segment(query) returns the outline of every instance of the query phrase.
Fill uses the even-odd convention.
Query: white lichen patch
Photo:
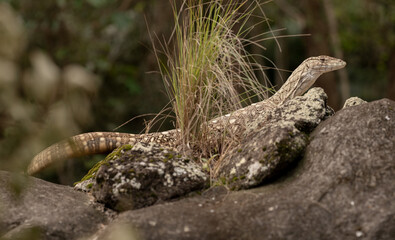
[[[138,163],[140,164],[138,165],[145,166],[147,165],[147,163],[142,161]]]
[[[161,169],[165,169],[165,164],[163,162],[159,162],[157,163],[159,168]]]
[[[176,161],[172,161],[173,169],[173,176],[176,176],[181,177],[185,175],[186,176],[190,179],[196,180],[200,178],[201,179],[206,180],[206,175],[204,174],[199,166],[193,162],[186,162],[181,159],[180,159]]]
[[[158,168],[157,171],[159,175],[163,175],[164,174],[164,170],[160,168]]]
[[[257,161],[256,161],[248,167],[247,179],[252,179],[261,171],[262,165],[262,164]]]
[[[125,168],[125,166],[123,165],[118,165],[114,167],[116,168],[114,169],[121,170]]]
[[[230,172],[230,175],[235,175],[236,173],[236,168],[233,167]]]
[[[301,137],[298,137],[294,139],[294,147],[299,148],[300,148],[306,145],[306,141]]]
[[[187,174],[187,172],[185,168],[177,167],[175,167],[174,170],[173,176],[179,176]]]
[[[138,189],[142,188],[141,187],[141,183],[136,180],[138,179],[134,178],[130,180],[130,184],[133,188]]]
[[[119,171],[114,178],[112,179],[117,180],[112,186],[112,191],[115,197],[120,195],[120,193],[124,192],[125,185],[128,184],[128,183],[130,180],[119,174]]]
[[[128,186],[138,190],[141,188],[141,183],[136,180],[138,179],[134,178],[130,179],[123,176],[121,178],[120,176],[120,181],[112,185],[112,192],[114,196],[118,197],[122,194],[126,193],[128,188],[129,188]]]
[[[113,180],[117,180],[121,179],[122,175],[122,173],[121,172],[117,172],[117,173],[113,178]]]
[[[109,166],[105,168],[105,172],[100,175],[102,182],[100,187],[107,191],[99,194],[106,194],[106,198],[113,200],[111,204],[130,198],[133,203],[138,203],[142,205],[151,205],[156,201],[155,198],[166,199],[170,199],[177,195],[190,192],[204,187],[206,179],[208,178],[206,174],[198,164],[191,160],[184,157],[179,153],[169,148],[144,143],[140,143],[122,153],[118,154],[117,158],[108,162]]]
[[[164,177],[165,179],[165,181],[163,183],[164,186],[172,187],[174,184],[174,182],[172,176],[168,173],[166,173]]]
[[[245,163],[246,163],[246,159],[244,157],[241,159],[242,160],[235,164],[237,165],[234,166],[239,167]]]
[[[131,150],[134,151],[151,152],[153,150],[154,146],[153,144],[149,144],[143,145],[143,144],[139,142],[137,143],[133,146]],[[143,140],[147,140],[149,139],[145,139]]]

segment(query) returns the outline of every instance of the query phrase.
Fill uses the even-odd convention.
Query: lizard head
[[[306,67],[310,69],[311,74],[318,74],[320,75],[324,73],[340,69],[346,66],[346,62],[340,59],[335,58],[328,56],[322,55],[320,56],[307,58],[304,62],[306,66]]]
[[[295,97],[295,96],[299,96],[306,92],[314,83],[318,77],[324,73],[332,71],[343,68],[346,64],[346,62],[340,59],[322,55],[323,56],[311,57],[305,60],[292,74],[287,82],[282,89],[279,90],[279,95],[281,96],[282,102],[284,102]],[[286,94],[282,93],[286,91]]]
[[[322,55],[323,56],[311,57],[302,62],[297,69],[296,68],[287,81],[274,96],[270,100],[276,104],[281,104],[297,96],[304,94],[314,83],[318,77],[324,73],[340,69],[346,66],[346,62],[340,59]]]

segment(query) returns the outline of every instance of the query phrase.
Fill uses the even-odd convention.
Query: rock
[[[362,99],[358,97],[350,97],[352,98],[348,98],[345,102],[345,105],[344,103],[343,109],[349,107],[359,105],[367,102]]]
[[[321,88],[313,88],[304,96],[297,97],[263,116],[263,118],[259,118],[248,127],[249,130],[244,138],[237,147],[225,154],[224,161],[220,166],[218,171],[218,175],[222,182],[226,182],[232,190],[250,188],[261,184],[266,180],[281,174],[283,170],[302,157],[308,142],[307,132],[309,133],[322,121],[332,114],[332,110],[326,106],[327,96]]]
[[[314,130],[316,126],[324,120],[333,115],[334,111],[327,105],[327,96],[322,88],[311,88],[305,95],[296,97],[277,108],[273,111],[266,115],[261,119],[258,118],[253,124],[250,129],[255,130],[264,127],[269,123],[275,123],[279,121],[289,121],[295,124],[295,127],[301,131],[307,133],[309,133]]]
[[[311,140],[302,159],[295,168],[286,175],[266,185],[253,189],[234,192],[228,192],[222,187],[213,188],[199,196],[137,210],[124,212],[102,232],[98,235],[98,239],[107,239],[118,226],[127,226],[145,239],[227,239],[370,239],[392,239],[395,234],[395,120],[395,102],[386,99],[344,109],[319,125],[311,134]]]
[[[111,217],[112,212],[108,210],[107,214],[100,210],[101,206],[92,202],[86,194],[75,191],[70,187],[55,184],[31,177],[28,178],[20,195],[18,195],[10,188],[12,181],[11,179],[16,176],[22,178],[23,176],[2,171],[0,171],[0,239],[20,239],[21,235],[26,237],[22,239],[77,239],[89,236],[95,232],[104,224],[106,224]],[[36,235],[36,238],[31,237]]]
[[[135,145],[128,150],[123,150],[122,154],[113,154],[105,164],[102,164],[96,175],[96,178],[92,188],[92,193],[98,201],[103,203],[107,206],[118,211],[141,208],[154,204],[159,201],[167,200],[184,195],[193,191],[202,189],[207,185],[208,177],[198,164],[191,160],[170,149],[151,144],[144,144],[140,143]]]
[[[225,163],[219,168],[219,179],[224,182],[233,190],[249,188],[259,185],[264,181],[279,174],[285,168],[291,165],[293,162],[302,157],[308,139],[306,135],[295,128],[291,122],[282,121],[277,124],[271,124],[263,128],[258,132],[249,135],[237,148],[230,151],[226,156],[231,156],[227,160],[225,156]]]
[[[93,177],[85,180],[81,180],[80,182],[75,183],[74,189],[77,190],[85,192],[90,192],[91,190],[91,189],[95,183],[94,175]]]

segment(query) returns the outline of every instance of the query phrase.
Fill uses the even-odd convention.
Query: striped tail
[[[70,158],[109,152],[125,144],[133,144],[143,139],[139,139],[141,135],[112,132],[94,132],[90,133],[86,133],[74,136],[60,142],[56,143],[45,149],[35,156],[28,167],[27,172],[30,175],[34,174],[44,169],[55,162],[60,162]]]

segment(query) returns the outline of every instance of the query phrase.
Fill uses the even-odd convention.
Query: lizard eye
[[[323,63],[324,61],[325,63],[325,58],[320,58],[319,60]]]

